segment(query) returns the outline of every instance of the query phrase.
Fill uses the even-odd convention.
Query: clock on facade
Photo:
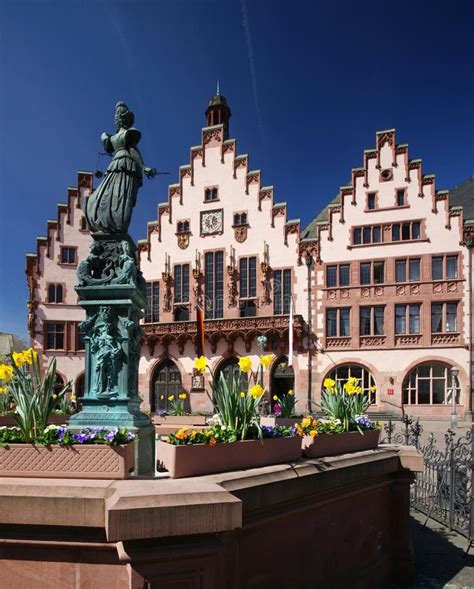
[[[210,235],[222,232],[223,228],[223,213],[222,209],[218,210],[201,212],[201,235]]]

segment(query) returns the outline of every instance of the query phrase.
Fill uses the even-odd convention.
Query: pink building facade
[[[287,204],[276,200],[273,186],[262,186],[260,170],[251,170],[248,155],[238,154],[236,140],[228,138],[230,110],[223,96],[216,95],[209,103],[199,145],[191,148],[189,163],[179,168],[177,183],[169,186],[166,202],[157,206],[157,218],[147,224],[146,238],[138,242],[139,265],[147,282],[149,304],[144,318],[139,383],[144,410],[167,409],[167,395],[187,391],[188,410],[208,412],[212,408],[204,382],[193,374],[193,361],[196,355],[196,305],[205,309],[205,354],[214,372],[235,370],[239,356],[250,355],[256,368],[260,352],[273,355],[273,363],[265,375],[270,409],[272,396],[295,389],[299,411],[318,410],[323,378],[345,379],[349,374],[359,377],[372,396],[374,412],[400,413],[402,406],[412,415],[445,418],[452,412],[452,388],[460,417],[471,415],[472,292],[471,227],[474,187],[472,179],[450,192],[435,190],[435,176],[423,175],[421,160],[409,160],[407,145],[396,145],[394,130],[376,133],[376,148],[364,152],[364,167],[352,171],[352,182],[302,231],[298,220],[287,219]],[[55,354],[62,379],[71,381],[79,396],[83,387],[83,343],[78,323],[84,318],[74,290],[77,261],[86,257],[91,240],[82,216],[82,202],[93,190],[91,173],[78,172],[78,188],[68,189],[68,203],[59,205],[57,219],[47,222],[47,236],[37,238],[37,252],[27,255],[29,330],[33,346],[42,351],[45,361]],[[292,367],[288,365],[291,306],[294,338]]]

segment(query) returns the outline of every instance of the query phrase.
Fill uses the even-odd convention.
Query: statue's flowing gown
[[[133,129],[121,129],[114,135],[104,140],[104,147],[108,153],[116,152],[103,179],[92,195],[87,198],[85,204],[85,216],[90,232],[114,235],[127,233],[133,209],[136,203],[137,193],[142,183],[142,174],[143,164],[140,153],[136,147],[141,137],[140,131]]]

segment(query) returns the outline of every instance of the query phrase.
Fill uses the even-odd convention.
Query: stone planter
[[[292,417],[286,418],[275,416],[261,416],[260,419],[260,426],[272,426],[270,427],[278,426],[285,426],[292,427],[296,422],[301,421],[301,417]]]
[[[310,436],[303,436],[302,443],[303,455],[308,458],[313,458],[324,457],[366,450],[375,449],[378,445],[380,434],[380,430],[369,430],[361,434],[358,432],[348,432],[336,434],[322,434],[313,438]]]
[[[201,444],[176,446],[159,440],[157,446],[157,456],[159,465],[169,471],[171,478],[181,478],[221,472],[253,468],[269,465],[297,461],[301,456],[301,441],[298,436],[258,440],[247,440],[230,443],[218,443],[213,446]]]
[[[48,424],[59,425],[67,425],[69,422],[70,415],[51,415],[48,419]],[[17,423],[12,414],[0,416],[0,427],[16,427]]]
[[[52,445],[48,447],[30,444],[12,444],[0,448],[0,477],[66,478],[71,479],[126,479],[134,468],[135,458],[135,443],[130,443],[125,445],[113,446],[95,444],[66,446]]]

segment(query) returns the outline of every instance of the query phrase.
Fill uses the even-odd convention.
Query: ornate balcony
[[[289,325],[289,315],[284,315],[271,316],[208,320],[204,321],[204,331],[205,337],[210,343],[213,354],[217,349],[218,342],[222,337],[231,347],[239,336],[244,340],[246,351],[250,352],[253,340],[262,334],[269,339],[277,340],[282,348],[288,343]],[[152,355],[155,347],[158,343],[166,349],[174,340],[178,345],[179,354],[183,354],[187,340],[192,341],[196,343],[197,333],[196,321],[182,321],[184,322],[148,323],[142,325],[144,333],[144,341],[148,346]],[[299,350],[301,350],[305,331],[305,323],[301,315],[294,315],[294,340]]]

